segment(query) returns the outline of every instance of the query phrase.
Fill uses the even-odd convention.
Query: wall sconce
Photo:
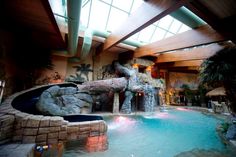
[[[138,68],[140,66],[136,63],[131,66],[134,68]]]
[[[151,72],[152,67],[150,66],[149,65],[146,69],[146,71]]]

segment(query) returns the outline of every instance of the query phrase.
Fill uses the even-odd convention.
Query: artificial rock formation
[[[88,94],[84,93],[78,93],[78,92],[77,88],[73,87],[64,87],[60,88],[59,86],[53,86],[43,92],[40,97],[38,103],[37,101],[36,107],[39,111],[45,115],[61,115],[59,116],[72,115],[79,114],[83,111],[82,109],[87,108],[88,113],[90,108],[91,111],[92,104],[91,106],[92,101],[92,97]]]
[[[100,108],[106,106],[106,108],[111,101],[112,103],[112,99],[115,93],[125,92],[125,100],[124,100],[121,108],[121,112],[129,114],[132,110],[131,109],[132,100],[134,95],[139,92],[144,93],[143,96],[142,109],[147,112],[151,112],[154,110],[154,106],[157,105],[157,89],[162,87],[163,84],[158,79],[153,79],[148,75],[139,73],[130,67],[126,67],[117,62],[113,62],[114,70],[119,77],[120,78],[113,78],[105,80],[89,81],[77,86],[78,88],[69,87],[65,88],[61,88],[57,86],[52,87],[43,92],[37,105],[38,110],[47,115],[63,115],[80,114],[83,109],[87,107],[87,113],[91,111],[92,104],[94,104]]]
[[[86,82],[81,85],[78,85],[78,89],[81,91],[84,91],[92,93],[111,92],[109,91],[115,92],[124,90],[127,86],[127,82],[126,78],[122,77],[120,78],[115,78],[104,80],[92,81]]]
[[[151,76],[146,75],[148,74],[143,74],[137,73],[134,69],[130,69],[119,64],[119,63],[116,62],[114,63],[116,71],[120,74],[125,76],[127,78],[128,82],[127,87],[125,93],[125,99],[122,105],[121,110],[122,113],[127,113],[127,114],[131,113],[131,102],[134,94],[138,92],[140,92],[144,93],[143,98],[143,100],[141,108],[146,112],[153,112],[154,110],[154,106],[157,105],[157,100],[155,97],[157,96],[157,92],[156,88],[162,88],[162,84],[159,81],[159,80],[152,79]]]
[[[128,114],[131,113],[131,100],[133,97],[133,93],[130,91],[126,91],[125,94],[125,99],[122,105],[121,112],[124,113]]]

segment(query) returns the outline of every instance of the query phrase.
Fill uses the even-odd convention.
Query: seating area
[[[217,101],[211,101],[211,105],[214,112],[217,113],[224,114],[222,113],[226,114],[229,114],[230,112],[225,102],[218,103],[220,102]]]

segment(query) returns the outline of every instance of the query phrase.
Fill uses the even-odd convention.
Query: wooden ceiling
[[[159,20],[158,17],[162,17],[170,13],[169,11],[176,11],[179,7],[184,6],[190,10],[202,19],[208,24],[186,32],[158,41],[142,46],[138,48],[134,51],[134,57],[157,56],[157,64],[162,68],[166,68],[170,70],[181,71],[188,71],[188,68],[180,66],[174,68],[175,62],[184,61],[202,60],[214,54],[215,52],[224,46],[216,44],[219,43],[230,40],[236,43],[236,32],[235,30],[236,26],[234,21],[236,18],[236,0],[208,0],[210,1],[202,0],[174,0],[170,1],[158,0],[150,0],[143,4],[140,8],[140,10],[131,15],[124,24],[109,36],[105,42],[103,51],[105,52],[110,50],[108,49],[134,34],[138,31]],[[142,13],[141,17],[140,11],[146,7],[146,10],[150,10],[157,15],[148,14],[147,11]],[[169,65],[171,61],[172,66],[162,66],[161,63],[165,63],[167,61]],[[195,66],[197,64],[194,62],[189,62],[189,67]],[[210,46],[194,48],[197,46],[203,45],[207,45],[211,44]],[[136,22],[140,19],[143,23]],[[148,4],[153,6],[149,8]],[[194,72],[197,70],[191,70],[190,71]],[[162,6],[159,9],[158,6]]]
[[[55,49],[61,49],[66,48],[66,44],[62,37],[59,29],[55,19],[48,1],[46,0],[1,0],[0,5],[1,13],[0,18],[1,16],[1,26],[12,31],[19,31],[30,35],[33,40],[41,46],[50,48]]]
[[[200,60],[204,59],[222,47],[222,45],[218,45],[219,42],[230,40],[236,43],[236,31],[234,30],[236,27],[234,20],[236,19],[236,0],[169,0],[148,0],[135,12],[115,31],[106,39],[99,39],[93,38],[93,47],[97,47],[97,52],[100,54],[105,53],[119,53],[131,50],[134,52],[134,57],[147,57],[153,56],[157,57],[157,64],[163,64],[166,62],[173,62],[170,64],[174,65],[174,69],[181,67],[183,69],[180,63],[176,66],[177,62],[196,60]],[[49,47],[53,49],[66,49],[66,42],[64,41],[53,14],[49,4],[48,0],[0,0],[0,7],[1,27],[12,30],[22,30],[25,32],[30,34],[35,42],[45,47]],[[121,42],[153,23],[172,12],[176,10],[183,6],[184,6],[201,18],[208,24],[181,34],[146,45],[140,47],[136,49],[123,44]],[[193,48],[200,45],[209,44],[212,43],[216,43],[205,47]],[[195,66],[197,62],[189,62],[188,64],[191,68],[193,63]],[[162,67],[170,68],[170,65]]]
[[[184,6],[190,10],[201,18],[209,24],[208,29],[204,32],[202,32],[202,36],[205,36],[205,38],[214,38],[215,35],[219,36],[222,35],[224,40],[230,40],[234,41],[236,37],[235,31],[234,30],[235,26],[234,21],[236,14],[236,10],[235,8],[236,4],[236,0],[221,0],[223,1],[215,0],[206,1],[204,0],[170,0],[150,0],[144,3],[137,11],[128,18],[124,24],[110,35],[105,42],[104,46],[104,50],[108,50],[108,49],[131,36],[140,30],[157,21],[161,17],[163,17],[173,11],[177,10],[179,7]],[[213,34],[209,34],[214,31],[209,27],[211,27],[217,32]],[[158,41],[149,45],[156,44],[163,41]],[[188,40],[194,40],[194,36],[193,38]],[[143,46],[148,48],[148,45]],[[155,51],[149,53],[156,53]],[[154,14],[150,14],[149,11],[152,13]],[[139,20],[142,22],[140,24]],[[145,11],[143,11],[145,7]],[[142,14],[140,13],[142,10]],[[210,31],[208,34],[208,30]]]

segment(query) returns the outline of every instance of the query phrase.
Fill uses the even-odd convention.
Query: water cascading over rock
[[[154,110],[155,105],[157,105],[156,98],[155,100],[155,95],[157,94],[155,89],[150,85],[147,85],[147,83],[144,87],[144,97],[143,101],[142,105],[143,103],[143,108],[145,112],[153,112]]]

